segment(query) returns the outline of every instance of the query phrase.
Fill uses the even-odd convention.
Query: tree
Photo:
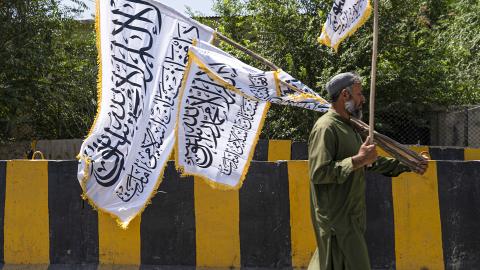
[[[0,56],[0,128],[0,141],[9,140],[71,138],[77,138],[85,135],[94,118],[96,103],[96,55],[94,31],[92,24],[82,24],[72,19],[69,14],[78,10],[59,7],[59,1],[45,0],[7,0],[0,3]],[[84,7],[80,1],[76,1],[80,8]]]
[[[451,1],[444,15],[440,17],[436,32],[435,47],[444,52],[442,60],[446,72],[444,73],[446,83],[445,88],[451,90],[442,92],[443,97],[451,104],[476,104],[480,99],[480,57],[480,2],[472,0]]]

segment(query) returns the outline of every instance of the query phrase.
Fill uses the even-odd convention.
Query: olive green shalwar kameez
[[[360,135],[349,122],[334,111],[331,110],[318,119],[311,132],[309,140],[309,162],[311,213],[317,241],[318,257],[315,256],[309,266],[321,270],[370,270],[370,265],[366,243],[364,237],[366,226],[365,177],[365,168],[353,169],[352,156],[356,155],[363,142]],[[388,176],[396,176],[403,172],[408,171],[408,167],[391,158],[379,157],[369,170],[378,172]]]

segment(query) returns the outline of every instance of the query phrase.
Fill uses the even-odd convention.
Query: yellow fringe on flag
[[[95,117],[92,125],[87,136],[88,138],[92,134],[95,127],[101,110],[102,90],[102,65],[101,58],[102,60],[101,54],[101,43],[100,20],[100,0],[96,0],[95,21],[96,44],[97,52],[98,75],[97,76],[97,108]]]
[[[355,32],[367,21],[371,14],[372,8],[370,1],[367,1],[367,5],[366,9],[359,22],[347,33],[341,38],[333,48],[336,52],[338,52],[338,48],[340,44],[341,43]],[[318,42],[325,45],[329,47],[332,47],[331,40],[326,31],[326,25],[325,23],[322,29],[322,34],[324,34],[324,38],[318,37]]]
[[[271,105],[266,101],[266,106],[257,132],[254,137],[254,141],[247,159],[246,165],[243,171],[239,181],[236,186],[231,186],[217,182],[202,175],[195,173],[185,173],[185,168],[179,164],[178,125],[180,118],[180,109],[181,101],[183,98],[189,71],[193,62],[199,66],[199,68],[206,72],[208,76],[224,87],[248,99],[255,100],[247,96],[238,89],[228,83],[222,78],[218,76],[201,62],[190,50],[188,54],[189,57],[187,66],[184,75],[179,95],[180,102],[178,103],[177,118],[175,130],[175,138],[177,138],[175,144],[175,161],[176,169],[180,172],[182,176],[194,176],[200,178],[208,184],[212,188],[225,191],[230,190],[239,190],[243,184],[254,154],[257,143],[258,143],[262,128],[263,128],[266,115]]]

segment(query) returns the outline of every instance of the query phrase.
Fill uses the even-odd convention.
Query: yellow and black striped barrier
[[[315,248],[315,241],[310,219],[308,166],[307,161],[252,162],[246,181],[240,191],[221,191],[212,189],[202,181],[193,177],[181,178],[170,161],[165,173],[165,178],[152,202],[141,216],[131,223],[128,230],[121,230],[109,216],[96,212],[80,198],[81,190],[76,178],[77,166],[75,161],[15,161],[0,161],[0,259],[6,270],[9,265],[27,264],[45,265],[83,265],[79,269],[94,269],[127,264],[137,269],[141,266],[236,267],[298,268],[306,267]],[[477,269],[480,265],[480,235],[478,231],[480,220],[480,161],[432,161],[426,174],[422,176],[409,173],[393,179],[376,174],[367,174],[367,205],[368,227],[366,235],[373,269]],[[287,153],[278,151],[281,146],[277,145],[267,152],[270,159],[283,159]]]
[[[259,140],[256,147],[253,159],[258,161],[277,160],[308,160],[308,144],[305,142],[300,142],[288,140]],[[480,160],[480,148],[445,147],[435,146],[421,146],[413,145],[408,147],[415,151],[429,151],[432,160]],[[388,155],[379,148],[379,154],[386,156]],[[270,159],[275,156],[279,156],[282,158],[276,159]]]
[[[270,140],[262,139],[258,141],[254,156],[254,160],[263,161],[271,160],[268,155],[280,154],[282,160],[306,160],[308,155],[307,147],[307,143],[303,142],[288,140]],[[78,153],[83,140],[79,139],[73,139],[69,140],[43,140],[36,142],[32,142],[31,149],[32,153],[36,150],[42,151],[46,159],[65,160],[75,159]],[[433,160],[480,160],[480,148],[447,147],[433,146],[411,146],[412,149],[420,148],[429,151]],[[0,145],[0,159],[13,159],[24,157],[19,153],[19,149],[22,149],[21,153],[26,149],[28,149],[28,145],[24,143],[19,143],[12,145]],[[172,154],[171,159],[174,159]]]

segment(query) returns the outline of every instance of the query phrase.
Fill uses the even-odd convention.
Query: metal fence
[[[397,104],[392,104],[383,108],[379,108],[376,113],[376,129],[382,133],[404,144],[414,144],[438,146],[480,147],[480,106],[459,106],[447,108],[423,109],[413,105]]]

